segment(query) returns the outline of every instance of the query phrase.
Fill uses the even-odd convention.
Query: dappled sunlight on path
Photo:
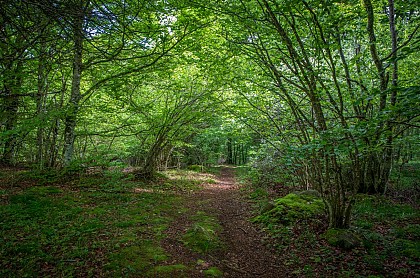
[[[167,231],[167,238],[163,242],[164,248],[172,255],[174,264],[179,263],[192,265],[201,260],[205,262],[206,267],[213,266],[223,271],[223,277],[285,277],[286,269],[276,256],[275,251],[263,244],[263,236],[250,221],[251,215],[251,208],[234,177],[235,169],[231,167],[221,167],[219,175],[211,182],[203,182],[201,190],[195,192],[189,196],[186,205],[189,209],[187,213],[180,216]],[[190,216],[199,211],[215,216],[222,228],[218,235],[223,242],[224,248],[205,254],[197,254],[186,248],[178,238],[192,225]],[[203,273],[203,265],[196,265],[188,277],[206,277]]]

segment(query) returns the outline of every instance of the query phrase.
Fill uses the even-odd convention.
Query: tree
[[[1,123],[2,135],[1,139],[2,154],[1,161],[5,164],[12,164],[18,142],[18,138],[24,134],[22,130],[18,125],[20,107],[22,98],[28,95],[23,90],[24,82],[25,68],[31,58],[31,50],[40,40],[45,29],[50,23],[43,18],[38,16],[39,10],[24,2],[13,2],[5,1],[0,9],[0,46],[1,52],[0,63],[1,77],[0,81],[1,87]]]
[[[36,157],[40,166],[44,165],[44,154],[50,153],[49,165],[53,166],[58,158],[58,147],[63,149],[63,164],[68,166],[72,162],[80,112],[85,102],[102,88],[114,81],[143,73],[146,69],[156,67],[159,61],[168,55],[196,26],[189,28],[188,14],[183,14],[183,10],[172,2],[126,1],[119,3],[112,1],[43,1],[7,2],[2,8],[2,39],[2,49],[5,54],[2,58],[3,84],[3,128],[2,137],[3,161],[8,163],[12,160],[17,138],[23,139],[23,133],[17,133],[22,128],[32,140],[32,130],[37,129],[36,140],[39,146]],[[36,123],[20,124],[18,112],[21,101],[26,105],[36,101]],[[53,100],[60,94],[60,99],[56,106],[63,112],[51,111],[45,114],[49,94]],[[38,81],[32,82],[21,79],[25,70],[29,72],[37,72],[38,76],[28,75]],[[50,121],[51,135],[45,133],[46,119]],[[46,52],[55,48],[60,52],[50,52],[53,58],[48,58]],[[64,142],[58,142],[57,137],[63,131]],[[46,145],[45,136],[50,137],[50,147]],[[56,71],[62,72],[62,79],[58,80]],[[58,125],[62,119],[65,125],[64,130]],[[53,87],[59,88],[55,91],[47,91]],[[33,100],[28,98],[37,95]],[[56,44],[62,44],[57,49]]]
[[[66,118],[64,162],[67,166],[72,158],[77,114],[79,107],[79,102],[84,98],[90,97],[93,92],[111,80],[140,73],[147,68],[153,66],[171,50],[186,34],[185,27],[181,27],[178,33],[170,14],[164,13],[172,7],[157,3],[145,5],[145,11],[141,10],[140,3],[134,1],[124,3],[122,7],[111,3],[102,3],[98,7],[94,2],[90,8],[87,1],[83,7],[81,2],[73,17],[74,50],[72,89]],[[85,70],[94,65],[98,68],[102,64],[107,66],[116,61],[126,65],[104,77],[101,77],[95,82],[82,95],[80,91],[80,80],[83,68]],[[90,44],[102,54],[99,59],[91,55],[84,65],[82,61],[83,39],[89,28],[94,35]],[[117,45],[103,44],[102,41],[112,40],[118,35],[122,37],[122,41],[117,43]],[[95,19],[102,25],[84,24],[85,17],[94,19],[90,21],[96,24]],[[139,15],[148,17],[150,21],[144,24]],[[119,31],[106,33],[107,29]],[[138,34],[143,27],[147,30]],[[122,9],[124,13],[119,13],[118,9]],[[94,13],[87,15],[87,11]],[[96,44],[96,37],[100,38]],[[96,34],[98,28],[100,34]],[[107,18],[104,23],[103,17]]]
[[[363,5],[355,3],[338,3],[327,1],[274,1],[263,0],[234,3],[228,13],[227,22],[237,18],[236,25],[230,25],[229,40],[258,65],[265,76],[273,82],[264,86],[278,98],[285,112],[293,115],[298,138],[298,142],[290,141],[296,153],[297,160],[310,162],[299,166],[309,168],[298,172],[306,176],[312,186],[320,191],[326,203],[331,227],[344,228],[349,226],[351,208],[354,201],[352,196],[358,192],[383,193],[386,187],[393,158],[392,143],[394,138],[399,135],[395,131],[418,119],[414,103],[405,108],[412,112],[410,117],[405,117],[397,107],[404,96],[396,97],[416,89],[411,85],[412,80],[397,86],[398,70],[396,60],[390,57],[398,57],[392,12],[388,13],[391,20],[391,40],[387,39],[384,31],[380,40],[376,39],[377,33],[384,28],[381,22],[376,23],[375,17],[383,16],[382,10],[375,11],[370,0],[363,1]],[[405,38],[401,38],[401,45],[408,45],[417,33],[417,26]],[[388,57],[379,58],[379,50],[385,51],[387,42],[395,50],[388,51]],[[272,125],[281,133],[287,132],[284,126],[278,126],[276,118],[271,117]],[[393,86],[390,91],[388,76],[390,69],[393,76]],[[368,22],[365,29],[354,29],[354,26],[364,26],[364,19]],[[393,10],[391,0],[385,10]],[[390,59],[392,67],[383,65]]]
[[[178,64],[172,71],[166,71],[162,74],[170,75],[163,79],[159,76],[153,75],[148,83],[143,82],[142,87],[135,89],[129,97],[129,102],[133,109],[138,115],[138,123],[142,123],[141,127],[147,131],[143,132],[139,131],[138,134],[142,137],[141,141],[143,146],[147,146],[143,153],[143,158],[142,169],[136,176],[146,178],[152,178],[161,165],[166,165],[174,148],[179,144],[187,140],[194,131],[194,126],[198,125],[207,117],[211,117],[213,111],[217,108],[211,98],[212,95],[217,88],[208,83],[205,76],[201,76],[194,65],[186,65]]]

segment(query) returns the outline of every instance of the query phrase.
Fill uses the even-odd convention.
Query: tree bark
[[[46,46],[45,37],[42,37],[39,49],[38,66],[37,90],[36,101],[37,113],[38,121],[43,123],[45,117],[45,104],[46,98],[47,88],[46,51]],[[42,123],[37,127],[37,146],[36,163],[41,170],[45,165],[44,151],[45,147],[44,140],[44,127]]]
[[[73,25],[74,47],[73,65],[72,84],[69,104],[65,121],[64,144],[64,148],[63,161],[65,166],[69,165],[73,157],[74,150],[75,132],[77,121],[77,116],[79,109],[80,101],[82,97],[81,95],[80,88],[82,69],[83,41],[84,36],[83,32],[84,14],[82,2],[76,9],[74,16]]]

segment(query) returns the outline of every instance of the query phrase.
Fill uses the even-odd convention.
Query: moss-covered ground
[[[162,247],[160,243],[168,226],[179,214],[184,212],[182,192],[198,190],[201,183],[211,177],[191,171],[171,171],[163,174],[153,183],[134,181],[130,175],[124,175],[119,172],[104,172],[99,175],[81,175],[62,177],[51,176],[49,179],[42,175],[42,180],[28,171],[12,171],[8,169],[1,173],[0,206],[0,277],[87,277],[91,276],[122,277],[180,277],[189,270],[182,264],[170,265],[171,258]],[[212,229],[218,225],[214,220],[203,214],[197,214],[197,223],[185,236],[184,240],[190,247],[205,250],[212,247]],[[214,275],[215,271],[209,269],[209,275]]]

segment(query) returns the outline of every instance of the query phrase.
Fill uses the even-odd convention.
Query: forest
[[[420,12],[417,0],[120,0],[0,0],[0,277],[420,277]]]

